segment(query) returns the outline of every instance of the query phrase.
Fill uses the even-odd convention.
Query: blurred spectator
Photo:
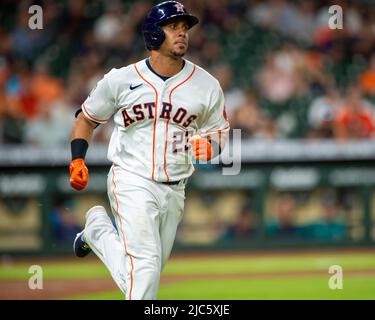
[[[62,145],[70,140],[71,124],[74,120],[74,114],[64,100],[60,100],[50,104],[41,102],[38,116],[27,122],[25,129],[25,139],[27,142],[36,146],[47,147],[52,147],[58,145]]]
[[[45,103],[50,104],[58,100],[62,97],[63,93],[63,86],[61,80],[55,77],[50,74],[49,69],[46,63],[40,61],[40,63],[36,64],[31,81],[31,89],[32,93],[36,100],[38,104],[41,103]]]
[[[362,23],[362,27],[357,33],[355,39],[356,40],[353,45],[353,52],[362,56],[367,60],[370,60],[371,55],[375,52],[375,8],[373,4],[372,5],[362,8],[361,12],[362,14],[362,18],[360,18]]]
[[[122,26],[124,18],[122,15],[122,4],[118,1],[111,0],[106,3],[106,12],[102,15],[95,21],[94,28],[94,34],[97,41],[101,44],[108,46],[114,45],[119,35],[122,30]]]
[[[12,72],[7,79],[5,86],[7,96],[18,105],[17,110],[7,110],[12,114],[17,117],[28,119],[35,117],[38,112],[38,103],[37,98],[33,92],[32,83],[32,79],[33,75],[25,63],[19,61],[19,64],[13,65]],[[15,108],[15,104],[12,104],[12,108]]]
[[[21,104],[19,100],[6,94],[4,87],[0,87],[0,142],[6,144],[16,144],[24,142],[24,134],[25,120],[23,116]]]
[[[303,62],[303,56],[300,50],[293,45],[285,43],[281,49],[271,53],[267,56],[265,64],[262,68],[257,76],[257,81],[262,95],[268,100],[272,102],[284,102],[292,98],[301,96],[307,92],[307,84],[303,79],[299,71]]]
[[[82,53],[85,49],[84,45],[85,43],[83,40],[86,33],[92,30],[92,26],[95,19],[89,15],[89,10],[87,10],[87,4],[86,0],[69,0],[67,9],[62,11],[62,13],[58,20],[60,28],[59,33],[59,39],[60,45],[65,44],[68,48],[69,54],[74,55]]]
[[[365,94],[369,95],[375,98],[375,52],[371,57],[368,68],[361,76],[360,81],[361,88]]]
[[[314,49],[310,49],[303,52],[302,55],[301,62],[299,66],[299,72],[309,88],[309,93],[315,96],[319,95],[325,92],[328,87],[332,86],[333,76],[327,73],[325,69],[325,64],[324,57],[318,50]]]
[[[78,232],[80,232],[81,228],[80,224],[78,222],[76,217],[73,212],[73,206],[72,199],[68,197],[61,196],[56,199],[53,207],[50,212],[50,217],[52,228],[52,234],[53,238],[59,242],[63,242],[70,243],[75,237]]]
[[[334,138],[334,119],[337,112],[338,107],[342,104],[342,101],[339,90],[333,86],[330,86],[325,89],[327,90],[325,95],[315,98],[309,107],[308,112],[308,123],[311,131],[307,134],[311,138]]]
[[[10,34],[7,32],[3,26],[0,26],[0,55],[1,59],[5,59],[6,56],[10,56],[11,52],[12,45],[11,38]]]
[[[259,105],[252,91],[249,90],[246,94],[244,103],[239,106],[234,113],[230,119],[231,124],[233,128],[241,129],[241,136],[244,138],[261,138],[272,139],[277,137],[277,130],[275,125],[271,118],[267,116],[267,115],[264,111],[260,109]]]
[[[276,29],[283,34],[291,38],[303,43],[307,44],[311,44],[312,40],[312,36],[315,26],[315,6],[314,2],[310,1],[298,1],[296,4],[290,5],[289,10],[285,10],[283,14],[279,17],[279,22],[276,26]]]
[[[233,73],[230,65],[226,63],[227,64],[222,64],[215,66],[212,73],[218,80],[223,90],[225,97],[226,111],[230,121],[232,116],[232,115],[240,105],[244,103],[245,97],[243,91],[236,87],[233,80]]]
[[[19,76],[12,73],[11,67],[5,58],[1,59],[0,74],[0,142],[8,144],[24,143],[24,135],[25,117],[26,111],[34,112],[35,106],[33,97],[27,93],[27,89],[23,90],[21,86],[21,79],[29,76],[27,71],[20,72]],[[27,83],[25,80],[23,83]]]
[[[254,210],[251,203],[246,203],[243,207],[241,211],[240,211],[236,220],[233,224],[228,227],[226,232],[223,238],[227,239],[240,240],[246,240],[252,237],[256,234],[257,226],[257,214]]]
[[[326,192],[322,198],[320,211],[319,218],[306,228],[310,229],[309,233],[312,238],[322,240],[343,240],[346,236],[346,224],[340,216],[339,208],[337,204],[337,200],[334,192]]]
[[[271,0],[267,1],[255,1],[257,2],[252,8],[250,12],[250,17],[252,21],[256,24],[261,26],[267,28],[275,29],[280,27],[280,23],[281,17],[286,16],[293,10],[293,5],[284,0]]]
[[[362,139],[371,138],[375,132],[374,112],[370,103],[363,99],[360,90],[357,86],[351,86],[347,91],[346,98],[343,105],[339,109],[335,118],[335,134],[336,138],[342,141],[350,139]]]
[[[290,38],[304,43],[309,45],[312,41],[312,36],[315,26],[315,18],[316,16],[315,3],[310,1],[299,1],[272,0],[268,1],[258,1],[251,10],[250,17],[254,23],[263,27],[273,29]]]
[[[276,199],[275,208],[275,212],[272,220],[267,222],[266,227],[266,231],[267,235],[277,237],[288,238],[292,238],[300,235],[300,228],[296,224],[296,202],[294,196],[290,193],[280,193]]]

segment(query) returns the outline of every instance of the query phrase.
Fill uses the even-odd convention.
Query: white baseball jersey
[[[158,182],[177,181],[190,176],[194,170],[191,153],[187,145],[187,138],[198,133],[202,135],[229,130],[229,125],[225,113],[224,96],[218,81],[206,71],[191,62],[186,60],[183,68],[179,73],[165,81],[155,73],[144,59],[134,64],[118,69],[113,69],[100,80],[82,106],[83,115],[94,122],[105,123],[114,115],[115,127],[111,137],[108,152],[108,159],[125,170],[133,172]]]

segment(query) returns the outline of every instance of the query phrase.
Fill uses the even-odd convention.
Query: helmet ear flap
[[[154,32],[151,34],[152,41],[153,40],[157,41],[159,37],[158,33]]]
[[[165,34],[162,28],[154,23],[148,23],[150,24],[145,24],[143,27],[143,33],[146,45],[148,50],[157,49],[162,44],[165,39]]]

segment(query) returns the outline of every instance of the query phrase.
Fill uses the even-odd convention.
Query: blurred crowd
[[[357,190],[346,188],[316,188],[318,189],[306,191],[276,191],[270,192],[267,196],[267,204],[262,223],[260,220],[262,216],[256,211],[254,203],[254,196],[249,196],[233,223],[226,225],[222,229],[222,240],[244,240],[255,237],[264,236],[280,240],[285,239],[295,239],[337,241],[351,239],[356,239],[363,236],[363,232],[357,233],[358,229],[361,229],[361,219],[360,198]],[[263,228],[262,235],[260,233],[261,223]]]
[[[372,138],[375,131],[375,5],[366,0],[304,1],[273,0],[259,1],[234,0],[182,0],[188,10],[200,18],[200,24],[191,30],[189,52],[186,58],[207,69],[219,79],[226,96],[226,107],[232,128],[242,129],[243,137],[261,139],[301,138],[316,139],[337,139],[341,141]],[[117,68],[142,59],[148,55],[141,32],[141,24],[147,12],[155,2],[142,0],[138,1],[102,0],[22,1],[2,0],[0,18],[0,143],[25,143],[40,146],[51,146],[68,142],[75,113],[100,78],[113,67]],[[33,3],[43,7],[43,30],[31,30],[28,25],[30,15],[27,10]],[[331,16],[327,8],[332,5],[340,5],[343,10],[343,29],[330,30],[328,23]],[[96,128],[95,139],[99,142],[106,142],[111,132],[111,125]]]

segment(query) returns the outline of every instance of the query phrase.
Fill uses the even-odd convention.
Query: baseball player
[[[104,124],[113,116],[115,125],[108,148],[108,159],[113,163],[108,174],[107,191],[116,226],[112,223],[103,206],[95,206],[86,213],[85,229],[74,240],[74,251],[77,256],[82,257],[93,251],[107,267],[116,283],[128,299],[156,299],[159,285],[160,274],[171,252],[178,224],[182,219],[185,195],[184,189],[187,179],[194,171],[192,156],[199,160],[209,160],[219,154],[224,145],[229,125],[225,113],[223,92],[217,80],[202,68],[183,58],[188,48],[188,30],[198,23],[198,18],[189,14],[181,3],[174,1],[167,1],[153,7],[144,21],[143,34],[146,46],[151,53],[150,57],[128,66],[108,72],[98,83],[83,104],[76,118],[72,132],[70,174],[70,185],[78,191],[86,188],[90,175],[85,164],[85,157],[94,129],[100,124]]]

